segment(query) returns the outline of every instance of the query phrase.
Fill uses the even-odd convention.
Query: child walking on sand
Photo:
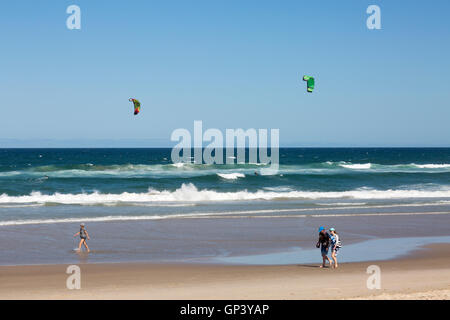
[[[338,268],[337,255],[338,252],[341,246],[341,242],[339,238],[339,236],[334,227],[329,229],[331,236],[330,234],[331,242],[331,256],[333,260],[334,264],[334,268]]]
[[[89,252],[90,252],[89,248],[87,244],[86,240],[90,240],[89,234],[85,228],[85,227],[84,223],[81,223],[80,226],[80,231],[75,234],[74,236],[75,238],[78,234],[80,236],[80,240],[79,244],[78,251],[82,251],[81,250],[82,245],[84,245],[88,253]]]

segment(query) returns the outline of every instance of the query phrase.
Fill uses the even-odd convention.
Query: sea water
[[[327,225],[347,221],[343,228],[357,221],[367,224],[367,217],[386,216],[397,223],[413,221],[410,231],[421,234],[419,223],[411,215],[434,215],[419,222],[434,221],[440,225],[427,225],[428,231],[422,236],[433,236],[434,229],[443,236],[447,225],[436,217],[450,214],[450,148],[281,148],[279,170],[262,173],[267,163],[239,163],[220,165],[173,163],[170,158],[171,149],[0,149],[0,235],[7,241],[14,240],[13,247],[21,247],[28,256],[37,251],[35,262],[39,260],[46,247],[57,246],[58,237],[65,238],[76,232],[80,222],[85,222],[97,237],[95,241],[101,241],[92,226],[98,226],[101,236],[106,236],[108,229],[116,230],[109,240],[102,242],[104,260],[114,260],[113,247],[120,247],[119,238],[127,245],[146,247],[154,233],[172,240],[177,232],[184,233],[182,220],[202,219],[202,225],[213,229],[220,224],[217,219],[229,219],[234,223],[228,227],[237,229],[236,234],[224,233],[223,242],[230,236],[237,236],[243,222],[249,219],[296,219],[301,225],[298,230],[307,234],[300,236],[315,238],[318,225]],[[160,230],[140,230],[139,225],[154,226],[151,221],[173,220],[165,233]],[[135,233],[139,244],[126,242],[127,236],[115,229],[115,223],[127,222],[126,233]],[[205,251],[205,255],[228,255],[234,251],[229,245]],[[16,260],[27,261],[25,257],[3,254],[0,258],[0,263],[12,263]],[[29,249],[34,230],[41,245]],[[142,255],[136,253],[137,261],[153,255],[144,249]],[[384,224],[382,235],[392,238],[388,224]],[[261,236],[269,247],[280,248],[277,244]],[[76,243],[67,243],[61,250],[71,251]],[[193,259],[203,246],[199,244],[189,257]],[[258,223],[249,221],[246,229]],[[252,228],[241,232],[252,234]],[[190,228],[186,234],[196,233]],[[364,240],[364,234],[359,234],[360,240]]]

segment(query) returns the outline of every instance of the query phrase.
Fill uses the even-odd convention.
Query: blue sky
[[[175,128],[193,129],[193,120],[202,120],[205,128],[279,128],[281,146],[450,146],[450,36],[450,1],[383,1],[379,0],[315,1],[109,1],[17,0],[0,3],[0,146],[171,146],[170,135]],[[81,7],[82,30],[66,29],[66,8],[73,3]],[[381,7],[382,30],[368,30],[366,9],[372,3]],[[301,78],[305,74],[316,77],[316,90],[309,95]],[[129,97],[137,97],[142,103],[142,113],[134,118]]]

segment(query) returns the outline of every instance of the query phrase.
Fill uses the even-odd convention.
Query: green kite
[[[304,75],[306,76],[303,76],[303,80],[306,81],[307,81],[307,92],[312,93],[314,88],[315,82],[314,77],[308,76]]]

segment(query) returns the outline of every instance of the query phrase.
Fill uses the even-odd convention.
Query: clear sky
[[[172,146],[170,135],[175,128],[193,129],[193,120],[202,120],[205,128],[279,128],[281,146],[450,146],[450,0],[416,1],[349,0],[345,1],[267,1],[263,0],[187,1],[16,0],[0,2],[0,146]],[[381,30],[370,30],[366,28],[367,8],[371,3],[381,7]],[[81,30],[66,29],[67,7],[73,3],[81,7]],[[300,78],[305,74],[316,77],[316,88],[312,94],[306,93],[306,85]],[[141,115],[133,117],[130,97],[138,98],[142,104]]]

